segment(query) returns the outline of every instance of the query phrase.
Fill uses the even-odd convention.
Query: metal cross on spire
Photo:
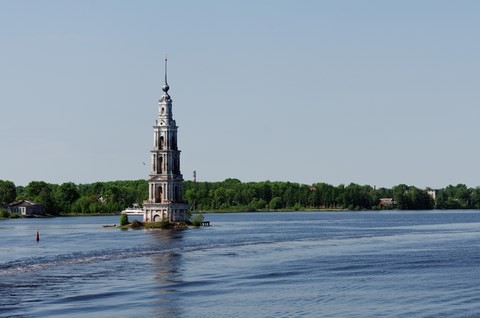
[[[165,54],[165,61],[164,59],[165,67],[164,65],[165,69],[165,82],[162,88],[162,89],[167,97],[169,96],[168,94],[169,86],[167,82],[167,57]]]
[[[164,58],[165,67],[164,65],[165,71],[165,84],[167,84],[167,56],[165,53],[165,60]]]

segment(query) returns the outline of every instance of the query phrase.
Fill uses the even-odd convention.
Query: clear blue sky
[[[365,1],[350,0],[312,1],[138,1],[0,0],[0,152],[0,178],[23,186],[32,181],[89,183],[99,181],[140,179],[148,177],[155,118],[163,80],[163,57],[166,52],[169,58],[169,82],[175,120],[179,126],[179,141],[184,179],[191,179],[195,169],[200,181],[218,181],[231,177],[246,181],[278,180],[305,183],[324,182],[336,185],[351,182],[387,187],[402,183],[425,187],[443,187],[450,184],[480,185],[480,149],[478,145],[480,109],[480,1],[443,1],[439,0]]]

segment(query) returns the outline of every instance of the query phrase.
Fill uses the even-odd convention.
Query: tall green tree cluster
[[[463,184],[457,184],[456,186],[450,185],[445,188],[440,190],[436,202],[436,207],[440,209],[480,209],[480,187],[473,188],[469,188]]]
[[[128,181],[99,182],[91,184],[81,184],[77,185],[71,182],[64,183],[59,185],[47,183],[43,181],[32,181],[26,187],[21,186],[15,187],[14,182],[0,180],[0,202],[4,206],[16,200],[24,199],[36,202],[45,205],[47,213],[53,214],[66,213],[82,213],[86,214],[95,213],[111,213],[120,211],[136,202],[142,202],[146,199],[148,186],[146,180]]]
[[[118,212],[135,203],[141,204],[148,197],[148,183],[144,180],[136,180],[134,181],[124,181],[102,182],[98,182],[91,184],[80,184],[78,187],[80,198],[76,200],[71,209],[72,212],[81,213],[111,213]]]
[[[14,201],[16,198],[17,193],[15,185],[13,182],[9,181],[0,180],[0,206],[5,206]]]
[[[185,198],[193,210],[233,210],[287,209],[310,208],[333,209],[347,209],[354,210],[380,208],[379,203],[380,198],[393,198],[399,202],[398,209],[431,209],[435,206],[433,200],[426,191],[410,186],[402,185],[389,189],[383,188],[375,189],[370,186],[352,183],[346,186],[342,184],[338,186],[322,183],[309,185],[287,182],[270,182],[272,181],[243,183],[236,179],[228,179],[222,182],[196,182],[186,181],[185,186]]]
[[[320,209],[342,209],[357,210],[386,208],[380,205],[380,198],[392,198],[396,204],[393,208],[404,210],[437,209],[480,209],[480,187],[470,188],[463,184],[451,185],[439,190],[435,201],[425,190],[403,184],[388,188],[374,188],[368,185],[351,184],[334,186],[326,183],[317,183],[310,185],[288,182],[269,181],[244,183],[237,179],[230,178],[220,182],[198,182],[186,181],[184,185],[184,197],[193,211],[248,211],[289,209],[296,210],[305,208]],[[32,181],[26,186],[15,186],[13,182],[0,180],[0,208],[18,199],[25,199],[37,202],[45,205],[48,213],[52,214],[65,213],[81,213],[86,214],[118,212],[135,203],[142,204],[148,195],[148,184],[147,180],[99,182],[88,184],[77,184],[69,182],[58,185],[39,181]]]

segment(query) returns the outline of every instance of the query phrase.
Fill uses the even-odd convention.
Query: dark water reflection
[[[151,315],[159,317],[181,317],[181,304],[175,296],[178,291],[178,286],[183,284],[181,272],[182,264],[182,256],[175,247],[181,246],[184,230],[179,231],[152,231],[148,234],[152,236],[152,243],[171,247],[167,252],[151,256],[153,275],[155,282],[154,290],[157,296],[153,301]]]

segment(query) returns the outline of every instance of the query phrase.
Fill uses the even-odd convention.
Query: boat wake
[[[6,275],[11,275],[46,270],[54,267],[67,266],[96,263],[126,259],[167,255],[173,255],[202,250],[216,249],[261,244],[268,244],[273,242],[264,241],[258,242],[223,243],[206,245],[200,245],[184,247],[179,247],[167,249],[151,248],[145,248],[141,249],[137,248],[121,249],[106,249],[83,252],[77,252],[45,257],[36,257],[24,258],[9,262],[0,264],[0,277]]]

